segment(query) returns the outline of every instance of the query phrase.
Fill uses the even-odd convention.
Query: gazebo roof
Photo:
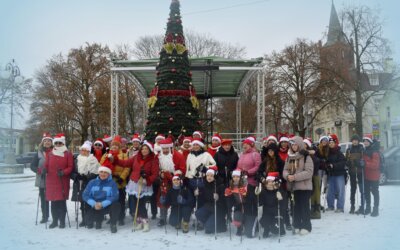
[[[203,99],[214,97],[219,97],[230,98],[239,96],[242,89],[254,73],[263,68],[259,66],[262,61],[262,58],[247,60],[235,60],[216,57],[202,57],[200,58],[190,58],[191,69],[192,73],[192,82],[196,90],[198,98]],[[114,67],[111,70],[128,72],[130,76],[134,77],[140,85],[137,87],[142,87],[142,90],[148,97],[155,84],[156,80],[156,67],[159,59],[149,59],[145,60],[113,60]]]

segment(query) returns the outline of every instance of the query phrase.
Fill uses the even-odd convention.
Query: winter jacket
[[[224,193],[224,186],[217,183],[215,186],[215,181],[211,182],[209,182],[206,180],[204,180],[204,187],[199,189],[199,199],[203,201],[203,207],[204,207],[211,212],[214,212],[214,193],[217,193],[219,197],[217,201],[217,205],[218,209],[220,209],[225,206]]]
[[[45,186],[45,182],[44,177],[41,173],[41,169],[43,169],[47,154],[51,151],[51,148],[49,148],[46,153],[46,150],[38,150],[37,154],[35,154],[30,165],[30,169],[34,172],[36,173],[35,186],[40,188],[44,188]]]
[[[355,146],[353,145],[349,148],[346,151],[346,165],[349,171],[349,174],[354,175],[358,173],[361,173],[360,162],[361,158],[362,159],[364,151],[364,149],[363,145],[359,144]]]
[[[119,195],[117,184],[115,183],[110,175],[107,179],[101,180],[99,176],[95,179],[90,181],[85,189],[83,193],[83,200],[93,208],[97,202],[101,202],[103,208],[106,208],[114,202],[118,201]]]
[[[329,150],[329,154],[326,163],[327,171],[329,176],[339,176],[343,175],[344,177],[347,173],[346,172],[346,159],[342,152],[340,151],[340,147],[335,147],[337,148],[330,148]],[[331,168],[330,164],[331,165],[333,166]]]
[[[309,150],[308,152],[304,154],[304,155],[308,154],[311,158],[313,162],[314,169],[313,172],[313,176],[318,176],[319,174],[320,159],[316,156],[316,150]]]
[[[371,145],[365,149],[365,152],[363,156],[363,160],[365,161],[365,179],[369,181],[379,181],[380,177],[380,156],[378,151],[379,150],[374,147],[375,145],[373,144]]]
[[[299,152],[294,153],[289,149],[289,154],[284,166],[283,177],[286,181],[288,179],[288,175],[294,175],[295,180],[292,182],[287,181],[287,189],[291,191],[302,190],[312,190],[312,178],[314,169],[313,162],[310,156],[299,153],[300,152],[306,152],[304,143],[300,137],[297,136],[293,139],[298,146],[299,144]]]
[[[45,162],[44,167],[47,171],[46,180],[46,200],[51,201],[68,200],[69,196],[70,182],[70,175],[73,170],[74,166],[73,157],[69,151],[65,151],[63,157],[54,155],[53,152],[49,153]],[[62,170],[64,176],[60,177],[58,175],[58,170]]]
[[[190,189],[186,187],[182,186],[178,189],[172,188],[167,192],[165,199],[165,204],[162,205],[176,207],[180,205],[187,206],[191,207],[194,206],[194,197]],[[181,195],[183,199],[181,204],[178,203],[178,196]]]
[[[326,150],[327,150],[325,153],[325,148],[323,148],[321,144],[317,147],[315,156],[319,159],[319,169],[322,170],[327,170],[327,161],[329,154],[329,146],[325,146],[327,147]]]
[[[186,163],[186,172],[185,177],[189,178],[190,179],[194,178],[196,174],[196,168],[200,166],[202,164],[206,167],[212,166],[216,164],[214,159],[208,152],[202,151],[204,152],[191,152],[188,156]]]
[[[221,146],[218,151],[214,156],[214,159],[218,168],[218,176],[219,180],[225,182],[223,183],[228,184],[232,171],[236,169],[239,158],[237,153],[235,151],[233,145],[230,150],[227,152]],[[228,176],[226,176],[225,167],[227,167],[227,172]]]
[[[119,165],[114,163],[113,166],[112,176],[113,180],[117,183],[118,189],[121,189],[125,187],[127,183],[127,180],[129,176],[130,172],[130,167],[123,167]],[[122,150],[118,151],[120,152],[115,152],[109,151],[112,155],[120,160],[127,160],[128,158],[127,154],[122,152]],[[107,153],[103,155],[101,160],[100,163],[102,166],[108,159],[108,155]]]
[[[137,155],[127,160],[121,160],[117,158],[114,159],[114,163],[123,167],[131,167],[131,172],[130,179],[137,183],[141,176],[141,170],[144,170],[146,183],[147,186],[151,186],[158,177],[159,173],[159,164],[158,157],[153,154],[155,153],[150,153],[144,160],[140,151]]]
[[[247,172],[248,180],[248,184],[255,186],[257,185],[255,178],[258,168],[261,162],[261,157],[259,153],[257,152],[255,148],[251,148],[247,151],[242,153],[242,154],[239,159],[237,166],[237,168],[241,170],[241,171],[245,171]]]
[[[270,149],[274,150],[275,154],[276,167],[276,171],[280,173],[279,174],[282,178],[283,171],[285,164],[285,162],[279,157],[278,150],[276,147],[277,146],[271,146],[276,144],[272,144],[272,145],[265,147],[265,154],[266,156],[260,165],[257,172],[256,178],[259,182],[263,177],[265,179],[268,175],[267,166],[268,162],[270,159],[267,155],[268,150]]]

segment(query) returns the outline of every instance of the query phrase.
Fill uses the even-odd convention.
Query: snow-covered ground
[[[316,250],[335,249],[400,249],[400,187],[398,183],[380,187],[381,201],[380,216],[376,218],[353,215],[348,214],[348,197],[346,201],[346,214],[336,214],[332,212],[325,212],[321,220],[312,220],[313,228],[312,233],[306,236],[292,235],[289,231],[279,244],[277,237],[258,240],[258,238],[248,239],[244,237],[242,244],[233,229],[232,241],[229,238],[229,233],[218,234],[217,240],[201,231],[195,235],[193,230],[187,234],[179,233],[178,237],[173,227],[169,227],[166,235],[163,228],[156,227],[157,220],[152,221],[151,231],[146,233],[139,231],[131,232],[131,218],[126,218],[126,226],[118,227],[117,234],[111,234],[108,226],[103,222],[103,229],[99,230],[82,228],[76,229],[74,210],[74,203],[68,202],[68,209],[72,227],[62,230],[58,228],[46,230],[44,224],[35,225],[37,190],[34,186],[34,178],[6,179],[2,178],[0,182],[1,199],[0,206],[0,249],[27,249],[31,250],[60,249],[128,249],[220,249],[227,248],[253,249],[312,249]],[[30,172],[29,168],[24,171]]]

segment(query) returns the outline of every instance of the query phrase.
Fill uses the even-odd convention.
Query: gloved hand
[[[220,196],[216,193],[214,193],[213,196],[214,200],[217,201],[218,201],[219,197]]]
[[[261,193],[261,189],[262,190],[260,186],[257,186],[255,189],[255,195],[259,196],[258,195]]]
[[[166,202],[166,196],[160,196],[160,203],[164,205]]]
[[[107,156],[110,161],[113,162],[114,162],[114,157],[110,152]]]
[[[60,177],[61,177],[65,174],[64,173],[62,169],[58,169],[57,171],[57,175]]]
[[[145,179],[147,175],[146,174],[145,170],[143,168],[140,172],[140,176],[144,179]]]
[[[194,191],[194,195],[197,196],[199,195],[199,190],[197,187]]]
[[[230,188],[226,188],[225,191],[225,196],[229,196],[232,195],[232,190]]]
[[[116,177],[116,182],[121,185],[123,184],[124,180],[119,176]]]
[[[276,196],[279,202],[280,201],[283,199],[282,194],[278,191],[277,190]]]
[[[43,167],[42,169],[41,167],[41,173],[42,175],[46,175],[47,173],[47,169]]]
[[[183,198],[183,196],[182,195],[178,195],[177,198],[177,202],[182,205],[183,204],[187,201]]]

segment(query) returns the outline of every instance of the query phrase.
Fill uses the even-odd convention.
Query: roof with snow
[[[195,87],[198,99],[205,99],[215,97],[223,97],[227,98],[240,96],[241,91],[246,84],[256,71],[262,69],[261,65],[262,58],[247,60],[236,60],[217,57],[203,57],[199,58],[189,58],[192,74],[192,83]],[[137,86],[148,96],[155,85],[156,79],[156,69],[159,59],[148,59],[146,60],[114,60],[112,71],[121,71],[134,78]]]

